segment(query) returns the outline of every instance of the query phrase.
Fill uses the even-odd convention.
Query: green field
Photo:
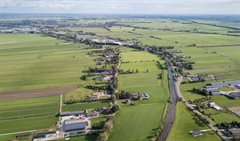
[[[103,101],[91,102],[86,102],[82,103],[70,104],[66,105],[65,103],[63,106],[63,110],[66,111],[75,111],[79,110],[92,109],[100,108],[104,107],[108,107],[110,102],[111,101],[105,100],[101,100]]]
[[[163,79],[159,79],[158,76],[161,73],[156,64],[156,61],[159,60],[155,55],[149,54],[145,52],[141,52],[134,50],[124,48],[121,56],[122,62],[129,62],[127,63],[122,63],[119,69],[128,70],[128,69],[133,70],[137,69],[140,71],[134,74],[121,74],[119,77],[119,90],[124,90],[130,92],[146,92],[150,95],[150,99],[145,101],[137,101],[135,106],[125,106],[124,104],[120,111],[116,114],[113,131],[110,135],[109,141],[118,141],[122,140],[131,141],[135,140],[142,141],[149,139],[154,136],[154,130],[160,126],[163,119],[164,115],[165,106],[169,96],[168,85],[167,71],[164,69]],[[145,71],[148,69],[148,72]]]
[[[86,57],[86,54],[89,50],[83,48],[83,45],[65,44],[53,38],[47,37],[41,37],[40,35],[22,34],[0,34],[0,50],[1,48],[0,57],[0,67],[1,65],[0,73],[1,77],[0,84],[0,92],[13,91],[35,89],[40,89],[44,88],[66,86],[79,84],[79,80],[82,75],[82,70],[86,69],[90,66],[94,65],[93,58],[91,57]]]
[[[64,96],[65,100],[69,98],[74,98],[79,100],[92,92],[82,87],[92,82],[90,81],[87,83],[79,79],[83,75],[82,71],[88,69],[88,67],[96,65],[93,60],[96,56],[86,56],[86,53],[90,51],[83,45],[65,43],[50,37],[43,37],[39,35],[29,34],[0,34],[0,73],[1,77],[0,84],[0,92],[10,92],[12,91],[17,92],[21,90],[27,91],[28,90],[34,90],[50,88],[54,88],[70,86],[78,86],[78,88],[70,93]],[[56,123],[58,119],[56,116],[59,111],[59,96],[49,96],[51,97],[35,98],[28,98],[16,100],[5,100],[0,102],[0,134],[31,130],[47,129],[51,128],[52,129],[56,128]],[[96,104],[71,105],[67,105],[63,107],[63,110],[79,110],[87,108],[94,108],[108,106],[108,102],[96,102]],[[0,136],[0,140],[12,139],[14,135],[5,136]]]
[[[113,131],[108,140],[111,141],[120,141],[124,140],[129,141],[133,141],[137,140],[140,141],[144,141],[152,135],[155,128],[158,128],[159,123],[160,125],[160,120],[162,116],[163,111],[159,104],[143,104],[135,106],[127,107],[122,108],[120,112],[116,115],[114,124],[114,128]]]
[[[178,103],[177,105],[177,109],[176,118],[173,125],[169,135],[167,139],[167,141],[174,141],[178,140],[191,141],[201,140],[208,141],[220,141],[221,139],[212,132],[204,134],[203,136],[195,137],[189,134],[189,131],[195,130],[199,130],[208,129],[208,127],[202,123],[201,123],[199,119],[190,113],[190,111],[188,111],[182,103]]]
[[[1,101],[0,104],[0,134],[7,133],[24,131],[28,130],[45,129],[50,128],[54,128],[57,121],[57,117],[56,116],[59,110],[59,99],[58,95],[53,97],[37,98],[26,99],[14,100],[9,100]]]

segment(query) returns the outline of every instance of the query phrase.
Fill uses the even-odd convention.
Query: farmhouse
[[[86,111],[73,111],[69,112],[61,112],[60,115],[61,117],[64,116],[79,115],[85,115]]]
[[[111,75],[113,72],[111,70],[107,70],[105,71],[101,71],[96,74],[98,75]]]
[[[68,120],[64,121],[63,127],[63,131],[65,132],[67,131],[82,130],[87,129],[87,126],[88,128],[90,124],[88,120],[76,119],[78,120]]]
[[[199,130],[195,130],[188,132],[193,136],[195,137],[203,135],[201,131]]]
[[[110,97],[111,95],[106,94],[108,93],[102,92],[97,92],[93,93],[87,97],[92,100],[99,100],[101,96],[102,97]]]
[[[240,80],[233,80],[235,81],[230,81],[224,82],[226,81],[213,83],[208,84],[208,85],[216,88],[222,87],[226,86],[224,87],[229,86],[230,86],[234,87],[238,85],[240,85]]]
[[[219,111],[222,110],[224,109],[219,106],[215,104],[217,103],[214,102],[211,102],[210,101],[209,106]]]
[[[233,128],[229,129],[229,131],[230,132],[232,136],[237,137],[238,136],[239,138],[240,134],[240,128]]]
[[[107,75],[109,76],[101,77],[95,77],[94,80],[97,81],[111,81],[113,79],[111,75]]]
[[[98,117],[99,114],[95,111],[94,112],[88,113],[87,112],[86,117],[91,118]]]
[[[38,133],[34,136],[33,141],[43,141],[50,140],[54,140],[58,138],[59,138],[59,132],[45,132],[41,133]]]
[[[81,35],[77,35],[76,38],[79,39],[88,39],[95,38],[97,36],[90,34],[79,34]]]
[[[125,99],[123,102],[123,103],[128,104],[132,103],[131,102],[131,99]]]
[[[137,93],[133,93],[131,97],[132,100],[138,100],[139,98],[139,94]]]
[[[221,94],[219,90],[217,88],[210,86],[204,86],[203,90],[204,90],[206,94],[211,95],[217,95]]]
[[[230,97],[228,98],[236,99],[240,99],[240,92],[232,92],[226,96]]]

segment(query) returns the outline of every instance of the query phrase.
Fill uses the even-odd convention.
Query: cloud
[[[12,13],[16,12],[20,12],[25,13],[25,12],[36,13],[125,13],[142,14],[146,13],[149,14],[186,14],[190,13],[197,14],[238,14],[240,10],[239,9],[239,0],[0,0],[0,5],[1,11],[6,13],[8,12]]]

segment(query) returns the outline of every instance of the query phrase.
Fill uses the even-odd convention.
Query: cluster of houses
[[[96,77],[95,75],[94,79],[97,83],[99,81],[103,82],[107,82],[112,83],[114,79],[113,76],[113,71],[111,70],[101,70],[95,73]]]
[[[84,135],[88,134],[92,132],[91,127],[91,123],[90,119],[98,117],[99,113],[100,112],[94,111],[90,112],[85,110],[86,111],[76,111],[66,112],[62,112],[58,115],[60,116],[59,119],[58,130],[54,132],[49,132],[37,133],[34,138],[33,141],[39,141],[54,140],[58,139],[71,137],[76,136]]]
[[[88,96],[88,99],[94,101],[95,100],[99,100],[101,98],[109,98],[112,96],[110,95],[106,92],[104,91],[100,91],[102,92],[95,92]]]
[[[27,33],[32,33],[30,34],[36,33],[37,34],[42,32],[37,28],[33,27],[29,28],[31,27],[24,27],[22,28],[18,28],[6,29],[0,30],[0,33],[22,33],[26,34]]]
[[[216,76],[212,74],[189,74],[185,77],[187,77],[190,83],[199,82],[203,82],[208,78],[210,78],[212,80],[216,80]]]
[[[81,40],[93,39],[97,37],[96,36],[95,34],[78,34],[77,36],[76,34],[76,39]]]
[[[219,88],[224,87],[229,87],[233,88],[237,90],[240,89],[240,80],[235,80],[233,81],[228,81],[218,82],[207,84],[207,85],[203,87],[204,92],[209,95],[219,95],[221,94],[221,90],[220,92]],[[240,96],[239,92],[233,92],[229,93],[228,95],[225,95],[231,97],[235,99],[236,98],[240,98]]]
[[[192,83],[195,82],[199,82],[204,80],[204,77],[200,75],[194,74],[196,75],[187,75],[187,78],[190,80],[188,81]]]
[[[119,60],[118,55],[119,57],[119,50],[117,48],[113,48],[109,47],[105,49],[101,52],[101,54],[102,52],[101,57],[95,59],[96,63],[99,64],[104,64],[102,63],[109,64],[117,64]]]
[[[130,104],[132,100],[148,100],[150,98],[149,94],[144,92],[145,93],[132,93],[130,97],[131,98],[125,99],[123,103],[128,104]]]

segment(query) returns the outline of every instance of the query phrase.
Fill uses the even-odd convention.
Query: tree
[[[86,80],[87,79],[86,75],[82,75],[84,76],[80,77],[81,80]]]
[[[120,109],[118,105],[114,104],[116,105],[113,105],[111,109],[112,113],[114,113],[118,111]]]
[[[138,69],[137,68],[135,72],[138,73]]]
[[[116,95],[114,93],[111,97],[113,105],[114,103],[115,105],[116,99]]]
[[[96,141],[105,141],[107,137],[107,133],[105,132],[101,133],[97,138]]]

